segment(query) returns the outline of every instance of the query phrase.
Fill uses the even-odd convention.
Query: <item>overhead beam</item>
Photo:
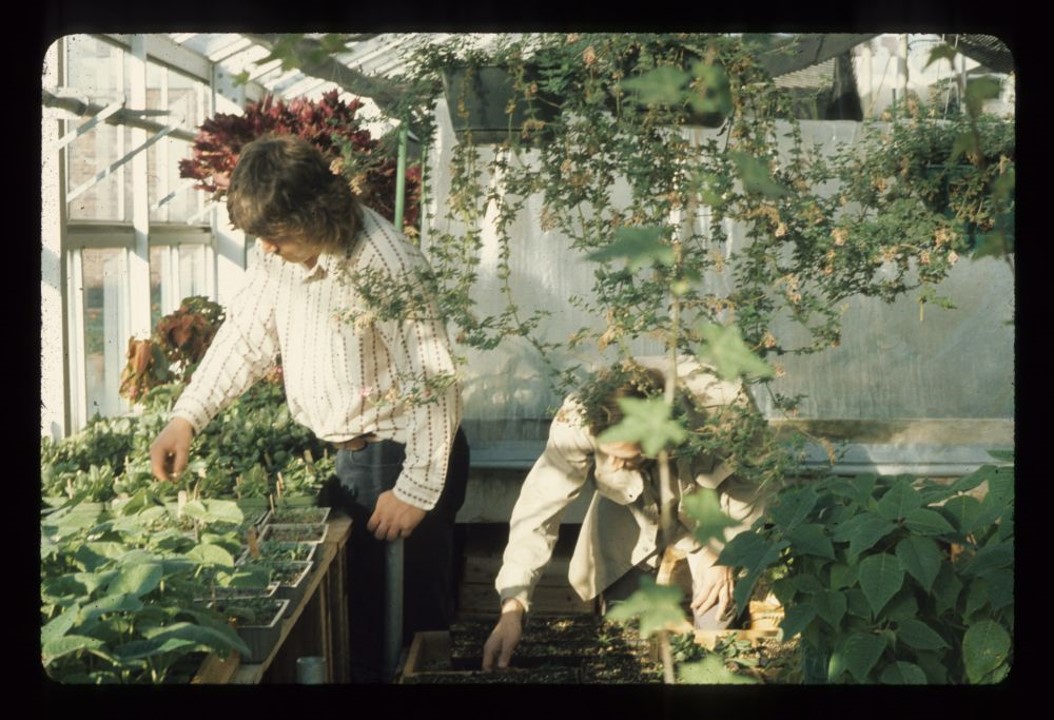
[[[772,77],[778,77],[819,64],[844,53],[861,44],[879,35],[879,33],[859,34],[815,33],[817,34],[803,34],[792,37],[766,51],[759,58],[760,63]]]
[[[315,39],[304,37],[295,44],[296,55],[301,58],[321,55],[325,58],[315,63],[304,63],[297,68],[303,73],[333,83],[353,95],[370,98],[382,110],[391,110],[405,93],[405,85],[385,78],[370,76],[345,65],[324,51],[321,42]],[[273,48],[283,36],[279,34],[246,34],[247,37],[269,49]],[[353,41],[371,39],[375,35],[352,36]]]
[[[182,129],[144,119],[143,114],[150,111],[138,111],[125,109],[115,111],[104,119],[107,124],[128,126],[142,129],[155,133],[165,132],[169,136],[183,140],[193,142],[196,137],[195,133]],[[45,89],[42,93],[42,104],[46,107],[61,109],[81,117],[88,116],[97,116],[105,110],[105,106],[90,101],[72,97],[57,95]]]

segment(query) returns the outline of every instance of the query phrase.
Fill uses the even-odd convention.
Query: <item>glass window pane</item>
[[[121,371],[126,361],[128,330],[127,275],[124,249],[86,249],[82,251],[83,264],[84,354],[86,383],[85,394],[88,418],[98,414],[109,416],[128,411],[128,404],[118,394]]]
[[[68,147],[67,178],[68,210],[71,220],[125,220],[124,205],[120,196],[120,171],[97,181],[93,179],[124,154],[124,142],[118,128],[107,123],[92,129],[76,139]],[[75,35],[66,38],[67,56],[66,68],[69,87],[81,93],[95,105],[103,107],[122,98],[123,54],[121,50],[89,36]],[[82,119],[66,122],[67,130],[71,130],[91,117],[85,115]]]
[[[187,221],[200,216],[207,199],[206,194],[193,188],[192,182],[179,177],[179,161],[191,158],[191,143],[168,136],[148,149],[150,216],[151,221]],[[204,83],[170,69],[148,62],[147,104],[149,109],[165,110],[169,114],[156,117],[159,124],[174,125],[183,130],[194,133],[206,117],[208,92]]]
[[[210,255],[210,249],[207,245],[189,243],[176,246],[153,246],[150,252],[151,282],[151,326],[156,326],[161,317],[175,311],[185,298],[192,296],[210,296],[206,274],[206,263]]]

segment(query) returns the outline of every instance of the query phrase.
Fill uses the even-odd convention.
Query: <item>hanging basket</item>
[[[559,106],[553,99],[537,94],[529,98],[517,88],[514,77],[506,69],[495,66],[470,67],[463,66],[446,69],[443,74],[444,91],[455,133],[460,141],[479,145],[528,140],[539,137],[547,124],[556,118],[559,112]],[[526,79],[531,82],[538,77],[536,68],[527,68]]]

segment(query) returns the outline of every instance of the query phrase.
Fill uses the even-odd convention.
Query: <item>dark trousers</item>
[[[336,458],[336,476],[324,491],[328,504],[343,509],[353,520],[347,548],[351,681],[361,683],[383,682],[394,668],[384,668],[385,620],[387,609],[387,542],[377,540],[365,529],[379,495],[393,487],[402,469],[405,452],[402,444],[387,440],[367,445],[360,451],[338,451]],[[459,428],[453,445],[444,488],[437,504],[403,542],[403,634],[401,646],[406,647],[418,631],[448,629],[455,613],[456,591],[454,534],[455,518],[464,500],[469,466],[469,446],[463,433]]]

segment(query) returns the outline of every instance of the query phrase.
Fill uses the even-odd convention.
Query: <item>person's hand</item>
[[[691,608],[698,615],[708,611],[717,606],[716,617],[723,617],[731,605],[734,586],[734,576],[732,567],[714,564],[700,570],[697,585],[699,589],[691,604]]]
[[[520,639],[522,632],[522,620],[524,612],[523,606],[514,599],[509,599],[503,607],[500,618],[484,645],[482,664],[482,671],[490,671],[496,668],[503,669],[508,667],[514,650]]]
[[[175,482],[186,468],[188,463],[190,446],[193,438],[193,428],[189,422],[181,418],[173,418],[157,436],[150,446],[149,453],[153,475],[159,480]]]
[[[379,494],[374,511],[367,524],[367,529],[377,540],[394,540],[407,537],[426,515],[426,511],[409,504],[398,499],[391,490]]]

